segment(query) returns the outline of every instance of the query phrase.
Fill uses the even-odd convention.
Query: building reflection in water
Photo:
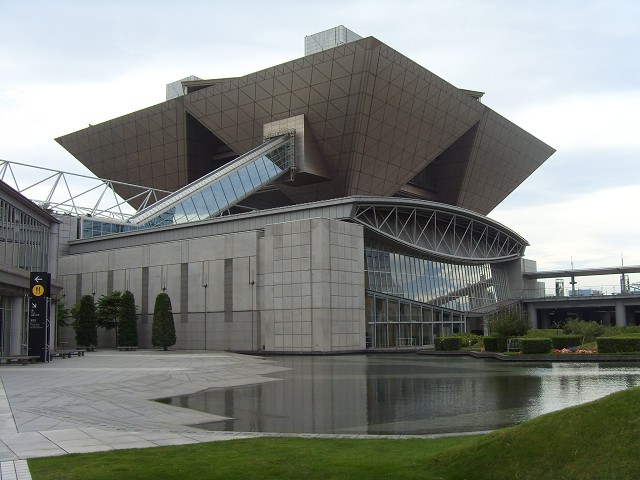
[[[191,395],[162,400],[166,403],[207,412],[229,419],[201,426],[210,430],[306,433],[414,434],[489,430],[515,424],[547,412],[599,398],[613,392],[640,384],[640,369],[631,365],[579,364],[508,364],[491,360],[464,358],[451,359],[403,354],[394,355],[296,356],[272,357],[274,361],[293,370],[276,375],[282,379],[249,386],[211,390]]]

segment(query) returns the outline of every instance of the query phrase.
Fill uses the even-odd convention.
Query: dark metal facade
[[[263,142],[263,124],[304,114],[310,132],[318,145],[330,176],[330,180],[299,185],[277,185],[284,205],[355,195],[410,196],[464,207],[483,214],[488,213],[552,154],[553,149],[479,102],[477,96],[455,87],[373,37],[368,37],[238,78],[192,82],[191,93],[62,137],[56,140],[99,177],[174,191],[225,164],[235,156],[242,155]],[[124,198],[131,196],[126,186],[117,186]]]

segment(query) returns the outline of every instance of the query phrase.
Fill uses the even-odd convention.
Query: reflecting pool
[[[620,390],[640,385],[640,364],[602,363],[507,363],[489,359],[447,358],[409,354],[386,355],[305,356],[268,357],[278,364],[292,369],[272,376],[282,380],[241,387],[210,390],[190,395],[160,400],[170,404],[224,416],[230,419],[200,426],[209,430],[303,433],[394,434],[420,434],[490,430],[519,423],[545,413],[597,399]]]

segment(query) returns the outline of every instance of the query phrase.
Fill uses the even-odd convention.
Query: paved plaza
[[[252,437],[255,433],[209,432],[190,426],[223,418],[209,414],[158,403],[154,399],[191,393],[215,387],[225,387],[271,381],[268,375],[283,370],[271,361],[258,357],[228,353],[138,351],[132,352],[98,351],[79,357],[55,360],[47,364],[1,366],[0,374],[0,479],[31,479],[25,460],[34,457],[183,444]]]
[[[67,359],[57,359],[48,364],[20,365],[3,365],[0,369],[0,480],[31,480],[26,459],[47,456],[206,442],[262,436],[288,436],[283,434],[243,432],[210,432],[192,426],[226,418],[157,402],[153,399],[193,393],[212,388],[246,385],[278,380],[270,375],[286,370],[267,358],[223,352],[178,352],[146,351],[120,352],[105,350]],[[304,434],[299,436],[312,437],[381,438],[373,435]],[[384,436],[384,438],[400,438],[400,436]],[[420,435],[424,438],[438,435]]]

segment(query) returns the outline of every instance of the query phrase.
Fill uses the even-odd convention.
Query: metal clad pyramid
[[[310,132],[317,142],[331,179],[296,186],[280,184],[279,190],[296,203],[355,195],[394,196],[420,173],[431,177],[434,187],[429,193],[414,189],[415,196],[460,206],[482,213],[488,213],[552,154],[553,149],[484,105],[466,91],[460,90],[373,37],[368,37],[238,78],[213,80],[196,91],[149,108],[61,137],[56,140],[98,176],[175,191],[204,172],[213,170],[204,155],[194,156],[194,136],[185,118],[190,115],[239,156],[261,144],[264,124],[304,114]]]

